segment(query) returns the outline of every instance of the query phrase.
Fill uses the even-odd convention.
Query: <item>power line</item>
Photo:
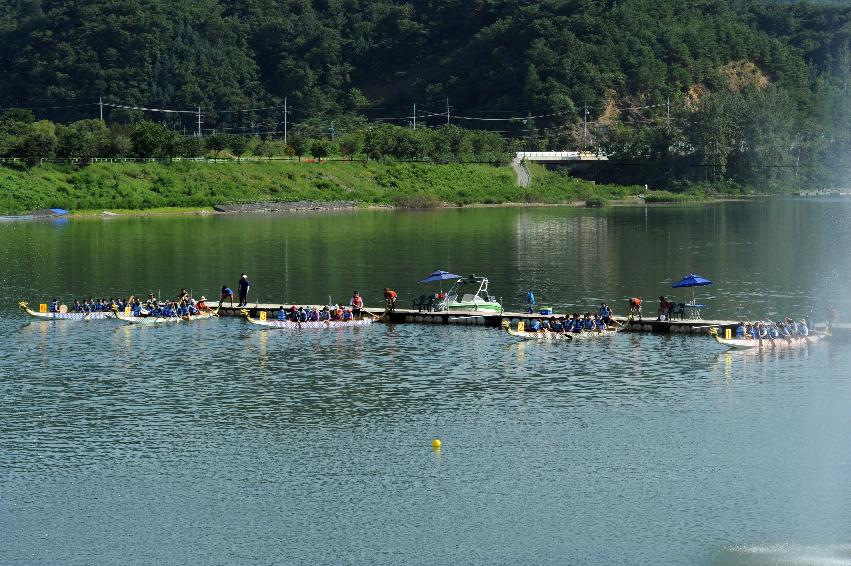
[[[103,103],[103,105],[115,108],[124,109],[145,111],[166,113],[183,114],[197,114],[199,110],[179,110],[155,108],[142,107],[110,103]]]

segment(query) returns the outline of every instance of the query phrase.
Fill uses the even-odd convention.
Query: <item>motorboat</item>
[[[488,294],[488,288],[489,282],[487,278],[474,275],[462,277],[457,280],[443,298],[437,300],[434,307],[434,311],[456,311],[469,312],[484,311],[488,313],[501,314],[504,309],[494,296]]]

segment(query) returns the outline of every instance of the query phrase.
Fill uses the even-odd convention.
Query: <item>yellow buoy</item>
[[[440,439],[435,438],[432,442],[432,445],[433,449],[438,450],[442,449],[441,448],[441,443]]]

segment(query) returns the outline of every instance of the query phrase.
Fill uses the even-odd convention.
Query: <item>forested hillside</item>
[[[770,180],[790,182],[789,171],[822,184],[841,182],[840,163],[849,148],[848,82],[851,71],[851,8],[845,3],[795,3],[741,0],[414,0],[406,3],[381,0],[187,0],[93,1],[0,0],[0,107],[30,107],[36,117],[62,122],[97,117],[99,97],[108,104],[203,111],[203,129],[277,136],[282,128],[284,98],[292,112],[286,117],[309,137],[333,137],[364,117],[410,127],[414,102],[418,104],[419,124],[434,127],[447,121],[467,129],[489,129],[533,148],[583,147],[607,151],[612,157],[662,161],[665,177],[747,180],[758,169],[772,165]],[[156,113],[107,106],[107,121],[129,123],[146,117],[192,133],[195,115]]]

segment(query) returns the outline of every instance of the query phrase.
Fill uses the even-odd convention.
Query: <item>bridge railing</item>
[[[521,160],[534,161],[545,161],[572,160],[580,160],[580,152],[576,151],[558,151],[536,152],[527,152],[517,152],[516,157]]]
[[[525,151],[516,153],[516,159],[523,161],[542,162],[575,161],[592,161],[605,160],[608,158],[603,154],[599,154],[591,152],[573,151],[541,151],[535,152]]]

